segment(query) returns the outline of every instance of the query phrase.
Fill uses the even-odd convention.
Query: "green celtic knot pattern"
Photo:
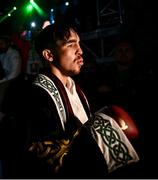
[[[102,118],[101,116],[97,115],[96,115],[94,119],[93,126],[96,131],[100,134],[102,138],[104,143],[106,144],[109,150],[109,152],[111,156],[118,166],[119,165],[125,165],[129,162],[128,161],[132,159],[132,158],[129,153],[129,151],[126,145],[122,142],[119,134],[117,130],[112,127],[109,121]]]
[[[40,74],[39,74],[36,79],[35,78],[34,84],[37,85],[41,86],[45,89],[53,96],[55,101],[57,105],[61,115],[62,115],[63,119],[65,119],[64,110],[64,108],[61,102],[60,97],[58,90],[55,85],[50,79],[45,77],[44,75]]]

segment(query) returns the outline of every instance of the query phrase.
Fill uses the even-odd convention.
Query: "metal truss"
[[[97,25],[95,30],[89,32],[83,33],[81,35],[82,44],[87,51],[99,62],[104,61],[105,52],[105,48],[106,38],[108,38],[117,34],[119,31],[124,21],[124,11],[123,6],[121,2],[121,0],[96,0],[96,8],[97,14],[96,12],[97,18]],[[97,44],[95,48],[94,45],[94,44]]]

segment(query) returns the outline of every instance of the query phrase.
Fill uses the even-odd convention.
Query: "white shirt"
[[[65,86],[66,91],[69,99],[70,101],[70,102],[73,112],[75,115],[81,122],[83,125],[88,119],[88,118],[83,106],[79,97],[76,91],[76,89],[74,81],[70,78],[68,80],[68,84],[69,88],[68,88]]]

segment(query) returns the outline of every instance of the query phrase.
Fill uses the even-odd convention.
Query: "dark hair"
[[[40,56],[42,55],[42,51],[45,49],[51,49],[55,48],[57,40],[67,40],[69,38],[70,34],[70,30],[73,29],[76,33],[77,31],[76,26],[73,25],[75,24],[67,23],[55,23],[57,24],[53,24],[49,25],[46,27],[36,36],[35,41],[35,46],[36,50]]]

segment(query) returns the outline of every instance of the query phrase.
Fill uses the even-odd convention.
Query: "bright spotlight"
[[[32,28],[36,27],[36,23],[34,22],[32,22],[31,25],[31,27],[34,27]]]
[[[65,2],[65,6],[69,6],[69,2]]]

